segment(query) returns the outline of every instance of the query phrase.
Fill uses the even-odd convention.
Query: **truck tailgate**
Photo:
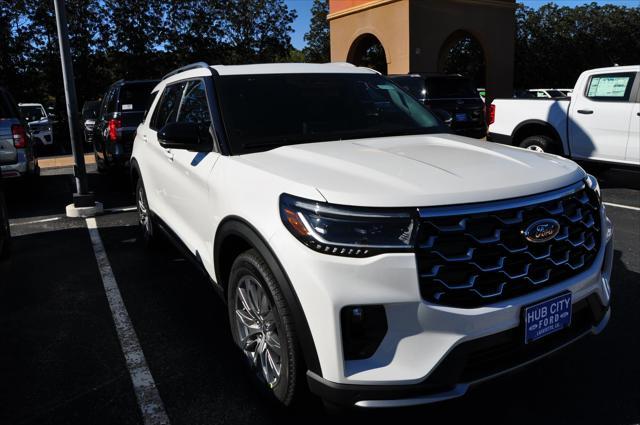
[[[567,115],[570,103],[570,98],[563,98],[561,99],[496,99],[492,103],[495,107],[495,118],[494,123],[490,125],[489,132],[495,134],[512,136],[519,125],[526,122],[537,121],[545,122],[551,124],[562,138],[566,138],[567,119]]]

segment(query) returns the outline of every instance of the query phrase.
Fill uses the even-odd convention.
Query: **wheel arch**
[[[264,237],[250,223],[238,216],[228,216],[220,223],[214,241],[214,265],[217,283],[226,295],[231,267],[234,258],[248,249],[256,249],[266,262],[276,279],[291,311],[295,330],[299,340],[300,347],[307,369],[321,376],[321,369],[314,341],[303,309],[296,293],[282,265]]]
[[[130,164],[130,181],[133,192],[134,190],[135,192],[137,183],[141,176],[140,168],[136,159],[132,157]]]
[[[536,135],[541,135],[550,137],[562,152],[563,150],[563,142],[561,137],[555,128],[547,122],[540,120],[526,120],[519,124],[514,130],[512,134],[512,144],[515,146],[519,146],[522,141],[528,137]]]

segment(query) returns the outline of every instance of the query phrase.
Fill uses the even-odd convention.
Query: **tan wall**
[[[405,73],[409,71],[409,0],[397,0],[396,1],[374,2],[373,4],[381,4],[381,6],[371,8],[333,18],[329,15],[331,58],[332,62],[343,62],[348,60],[349,50],[357,39],[364,34],[371,34],[377,37],[383,46],[387,61],[388,73]]]

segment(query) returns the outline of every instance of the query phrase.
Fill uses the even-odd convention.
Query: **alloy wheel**
[[[282,369],[282,350],[276,322],[276,310],[270,298],[260,282],[250,274],[240,278],[237,288],[234,307],[235,311],[235,327],[240,347],[250,363],[258,372],[259,377],[265,381],[269,387],[273,388],[278,383]]]

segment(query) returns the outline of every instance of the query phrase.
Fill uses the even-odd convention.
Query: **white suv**
[[[605,327],[609,317],[612,228],[601,202],[597,182],[574,163],[560,157],[450,135],[431,112],[377,72],[344,64],[284,64],[213,66],[197,63],[168,74],[153,91],[149,112],[137,131],[132,160],[140,224],[146,240],[151,241],[161,228],[200,265],[227,302],[232,335],[260,384],[281,403],[289,405],[305,380],[312,392],[331,404],[367,407],[402,406],[433,402],[462,395],[471,385],[530,362]]]

